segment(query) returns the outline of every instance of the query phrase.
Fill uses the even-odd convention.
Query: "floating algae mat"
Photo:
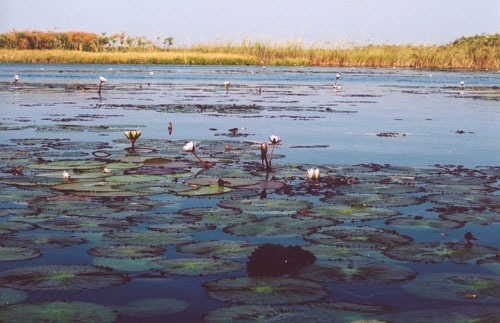
[[[495,322],[500,320],[500,239],[500,170],[498,112],[500,74],[493,72],[464,72],[429,71],[385,69],[343,69],[302,67],[111,65],[3,65],[0,73],[0,321],[189,322],[322,321],[355,322]],[[98,81],[100,74],[108,79],[98,96]],[[332,88],[336,73],[341,71],[340,88]],[[22,80],[14,85],[11,78],[17,74]],[[227,92],[223,83],[228,80],[232,86]]]

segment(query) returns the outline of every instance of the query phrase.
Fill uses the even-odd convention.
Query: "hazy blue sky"
[[[124,32],[132,36],[144,36],[152,40],[169,36],[174,37],[175,44],[180,46],[198,43],[207,43],[231,41],[238,43],[244,39],[278,42],[299,40],[307,45],[319,43],[334,45],[339,43],[348,44],[386,43],[395,44],[443,44],[462,36],[500,32],[500,0],[323,0],[250,0],[246,1],[236,0],[140,0],[0,0],[0,32],[15,30],[55,30],[60,31],[77,30],[110,34]]]

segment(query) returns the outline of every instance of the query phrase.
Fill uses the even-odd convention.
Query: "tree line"
[[[173,45],[174,37],[157,37],[155,41],[150,40],[143,36],[134,37],[130,36],[125,33],[115,34],[108,36],[104,33],[99,34],[87,32],[79,31],[58,32],[54,31],[27,31],[13,31],[0,34],[0,48],[5,49],[36,50],[73,50],[91,52],[120,51],[122,52],[133,51],[154,51],[168,49]]]

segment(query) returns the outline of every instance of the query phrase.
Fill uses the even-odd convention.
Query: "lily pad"
[[[152,246],[156,246],[173,245],[192,241],[193,237],[184,233],[170,232],[139,231],[125,231],[123,232],[110,232],[105,235],[105,240],[110,241],[117,244],[127,244],[127,243],[135,245]]]
[[[188,308],[188,303],[182,300],[173,298],[145,298],[130,303],[126,305],[117,307],[116,308],[119,314],[131,317],[143,318],[166,315],[183,311]]]
[[[24,291],[8,288],[6,288],[0,287],[0,308],[1,310],[2,306],[9,305],[17,303],[19,303],[25,300],[28,296]]]
[[[242,187],[246,186],[255,185],[259,183],[259,181],[254,179],[246,178],[224,177],[217,178],[207,177],[195,177],[197,178],[192,178],[185,181],[185,183],[189,185],[210,186],[217,186],[219,182],[223,183],[223,187]]]
[[[42,253],[38,249],[22,247],[10,247],[0,246],[0,262],[5,261],[18,261],[31,259],[40,257]]]
[[[458,228],[463,227],[464,224],[460,222],[431,218],[415,217],[400,217],[386,220],[385,223],[387,225],[400,227],[420,229],[438,229],[445,230],[454,229]]]
[[[260,216],[287,215],[296,214],[298,211],[308,209],[312,206],[312,203],[308,201],[298,200],[276,199],[242,199],[240,200],[230,200],[222,201],[218,204],[224,208],[230,208],[237,209]]]
[[[110,268],[117,271],[128,272],[126,273],[137,272],[146,272],[156,268],[161,267],[153,261],[160,259],[160,257],[142,258],[105,258],[97,257],[93,259],[92,264],[96,266]]]
[[[500,222],[500,212],[488,211],[489,210],[476,211],[472,210],[462,211],[458,211],[454,212],[446,212],[439,215],[440,218],[452,221],[457,221],[463,223],[471,223],[484,225],[489,224],[496,222]]]
[[[466,193],[462,194],[433,194],[426,196],[427,199],[434,203],[442,205],[448,205],[456,207],[486,207],[496,211],[500,210],[500,196],[491,194],[479,193]]]
[[[314,218],[288,218],[284,221],[282,216],[269,216],[271,217],[262,218],[244,223],[231,225],[224,228],[223,231],[230,234],[241,236],[300,236],[308,234],[323,226],[331,226],[339,223],[335,221],[326,219]]]
[[[28,165],[27,167],[32,169],[41,170],[58,170],[62,171],[69,170],[75,170],[75,169],[79,170],[100,169],[105,168],[106,164],[102,162],[93,160],[59,160],[61,161],[56,161],[44,163],[40,163]]]
[[[227,187],[222,187],[218,185],[212,185],[210,186],[206,186],[192,187],[188,190],[181,191],[176,193],[177,195],[182,196],[194,197],[197,196],[209,196],[223,194],[231,191],[231,189]]]
[[[185,216],[192,216],[196,218],[199,223],[208,224],[208,225],[225,226],[232,224],[241,223],[246,222],[250,220],[255,219],[255,216],[244,213],[238,209],[230,209],[211,207],[199,207],[195,208],[189,208],[178,211]]]
[[[112,245],[108,246],[99,246],[89,249],[88,252],[90,255],[98,257],[121,258],[145,258],[159,256],[165,252],[165,248],[157,246],[146,246],[124,245]]]
[[[301,273],[298,277],[315,281],[320,283],[331,282],[337,284],[385,284],[396,283],[412,279],[416,277],[416,273],[412,270],[403,266],[394,264],[374,263],[364,263],[358,264],[350,262],[329,262],[311,266],[305,271]]]
[[[128,276],[121,274],[114,273],[109,270],[93,266],[73,265],[40,265],[42,266],[27,267],[5,270],[0,272],[0,285],[13,288],[37,291],[62,291],[83,290],[96,289],[120,285],[125,283],[130,280]]]
[[[117,316],[115,311],[102,305],[84,302],[69,302],[56,301],[52,302],[45,302],[30,304],[18,304],[10,306],[0,307],[0,321],[9,322],[13,322],[20,321],[28,323],[47,322],[61,323],[70,322],[112,322],[116,320]]]
[[[207,291],[208,295],[219,300],[235,303],[268,305],[277,304],[297,304],[320,300],[328,296],[328,292],[320,284],[306,280],[293,278],[275,277],[270,278],[264,277],[254,278],[240,277],[236,278],[222,279],[205,283],[203,285]]]
[[[247,258],[256,247],[256,246],[247,241],[225,240],[211,240],[209,241],[204,241],[196,242],[180,245],[176,248],[179,252],[188,253],[218,258]]]
[[[322,199],[323,202],[332,204],[336,204],[340,203],[352,206],[366,206],[382,208],[395,207],[400,207],[413,205],[417,205],[423,202],[423,199],[417,197],[405,195],[394,195],[372,194],[347,194],[345,195],[331,195],[327,197]]]
[[[196,275],[208,275],[238,271],[244,268],[243,263],[223,259],[209,258],[173,258],[171,259],[162,259],[155,262],[160,266],[154,269],[168,274],[177,275],[187,275],[191,276]]]
[[[493,276],[475,273],[474,274],[462,273],[433,273],[431,274],[419,275],[416,279],[401,286],[406,292],[426,298],[442,300],[460,301],[473,304],[478,303],[498,302],[500,299],[500,280],[497,276]]]
[[[317,217],[340,221],[365,221],[384,218],[390,217],[399,213],[393,210],[379,208],[369,207],[362,205],[347,206],[337,205],[322,205],[313,208],[307,211],[307,216]]]
[[[1,242],[5,246],[15,246],[24,247],[49,248],[62,248],[70,246],[82,244],[88,242],[84,238],[73,236],[68,235],[44,234],[29,234],[31,235],[14,236]]]
[[[356,227],[338,226],[309,235],[305,237],[306,240],[316,243],[339,246],[349,247],[353,246],[359,248],[367,248],[384,249],[390,246],[404,245],[412,242],[413,238],[399,233],[393,230],[389,230],[373,227]]]
[[[50,230],[74,232],[105,232],[117,230],[123,230],[129,228],[132,224],[125,220],[109,218],[80,217],[73,216],[69,216],[67,217],[61,217],[47,220],[37,223],[38,226],[44,229]]]
[[[400,260],[416,262],[437,263],[444,261],[447,258],[456,263],[464,264],[467,263],[474,263],[478,261],[497,256],[500,252],[498,249],[491,247],[466,243],[459,243],[451,242],[447,243],[433,242],[424,242],[405,245],[388,247],[384,252],[384,254],[389,257]]]

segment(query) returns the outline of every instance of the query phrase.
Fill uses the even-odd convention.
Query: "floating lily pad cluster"
[[[103,113],[118,109],[153,111],[162,116],[172,113],[208,113],[219,116],[262,117],[263,106],[251,104],[146,103],[131,97],[131,103],[109,102],[102,105],[103,111],[70,117],[56,114],[47,116],[40,125],[17,124],[11,120],[0,125],[0,132],[36,132],[47,138],[20,138],[1,143],[0,171],[0,321],[88,321],[143,320],[163,318],[175,320],[197,307],[203,308],[203,318],[210,322],[267,320],[301,322],[306,318],[315,321],[337,320],[342,321],[392,321],[405,315],[426,318],[428,314],[392,306],[395,298],[428,298],[442,302],[436,308],[451,301],[460,305],[464,319],[498,321],[498,310],[490,305],[498,303],[500,251],[491,236],[500,221],[498,188],[500,172],[496,166],[468,169],[461,166],[443,165],[421,168],[377,164],[339,165],[286,164],[283,160],[286,156],[277,148],[270,168],[262,167],[259,135],[237,128],[227,130],[213,129],[215,140],[197,140],[196,153],[202,161],[181,150],[187,139],[169,140],[166,134],[153,134],[145,124],[116,124],[92,125],[85,122],[107,120],[120,114]],[[273,277],[248,274],[248,263],[255,250],[270,243],[281,252],[269,256],[304,265]],[[317,113],[316,107],[292,108],[297,115],[282,116],[296,120],[314,120],[315,116],[299,116],[302,111]],[[162,87],[154,86],[148,89],[131,89],[145,95],[158,95]],[[265,108],[272,112],[289,110],[290,101],[279,101],[278,106]],[[290,149],[311,151],[328,145],[290,145]],[[263,95],[283,95],[283,88],[271,86]],[[431,274],[438,263],[455,272]],[[308,179],[307,169],[318,169],[319,176]],[[236,85],[231,85],[231,97],[244,91]],[[109,299],[113,293],[123,293],[123,299]],[[200,297],[212,305],[198,306]],[[197,95],[219,95],[196,90]],[[320,112],[341,112],[328,107]],[[406,133],[385,133],[394,138]],[[95,140],[68,139],[88,136]],[[301,247],[302,253],[286,253]],[[294,259],[301,255],[309,255],[309,259]],[[43,91],[57,91],[40,85]]]

